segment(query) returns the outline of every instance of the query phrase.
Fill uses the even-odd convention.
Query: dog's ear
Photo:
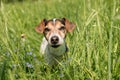
[[[68,32],[72,32],[74,29],[76,25],[68,20],[69,19],[63,18],[62,17],[62,21],[64,21],[66,29]]]
[[[43,33],[47,20],[45,19],[43,19],[37,27],[35,27],[36,32],[41,33]]]

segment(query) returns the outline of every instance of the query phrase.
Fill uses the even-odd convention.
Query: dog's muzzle
[[[51,36],[51,41],[52,47],[56,48],[61,45],[58,44],[59,41],[59,37],[57,36],[53,36],[52,38]]]

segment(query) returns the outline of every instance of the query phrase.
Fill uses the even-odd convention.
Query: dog
[[[35,29],[38,33],[42,33],[44,36],[43,40],[41,44],[41,53],[44,54],[45,61],[51,66],[56,65],[61,61],[63,60],[63,57],[67,57],[68,48],[65,41],[66,35],[68,32],[72,32],[74,30],[75,26],[75,24],[74,23],[69,21],[68,19],[64,18],[59,19],[53,18],[55,19],[51,19],[49,20],[43,19],[37,27],[35,27]]]

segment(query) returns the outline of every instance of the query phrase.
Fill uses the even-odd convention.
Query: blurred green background
[[[120,80],[120,0],[1,0],[0,3],[0,80]],[[40,53],[39,50],[43,35],[42,34],[38,34],[35,30],[35,26],[39,24],[42,19],[47,18],[45,19],[58,18],[62,18],[65,17],[76,24],[76,28],[74,32],[72,33],[68,33],[66,39],[69,49],[68,55],[68,59],[64,62],[60,62],[59,69],[54,69],[52,72],[49,67],[45,62],[43,57]]]

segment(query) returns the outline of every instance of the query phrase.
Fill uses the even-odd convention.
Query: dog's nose
[[[52,36],[54,37],[51,37],[51,43],[53,44],[57,44],[59,40],[60,39],[56,36]]]

